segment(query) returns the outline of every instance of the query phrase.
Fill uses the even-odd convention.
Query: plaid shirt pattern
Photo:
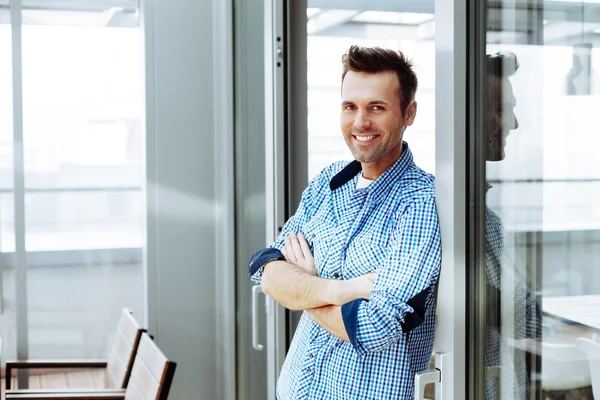
[[[305,311],[297,328],[277,385],[277,395],[279,400],[322,399],[332,400],[373,399],[413,399],[415,373],[428,368],[434,340],[435,292],[441,258],[440,235],[435,203],[434,178],[417,167],[405,142],[403,155],[381,176],[366,188],[356,189],[361,163],[336,163],[324,169],[309,185],[294,216],[286,223],[280,235],[270,248],[258,252],[251,260],[249,268],[254,283],[260,283],[263,268],[268,261],[281,258],[279,251],[284,245],[283,239],[291,232],[302,232],[311,246],[319,276],[331,279],[349,279],[370,272],[377,272],[378,276],[373,285],[370,298],[357,300],[342,306],[342,316],[351,343],[345,342],[323,330]]]

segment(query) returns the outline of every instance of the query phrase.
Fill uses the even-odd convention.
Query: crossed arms
[[[333,335],[346,342],[350,342],[359,354],[383,351],[401,339],[402,335],[421,325],[424,321],[428,307],[433,304],[435,283],[438,277],[441,255],[440,236],[434,197],[430,196],[414,201],[409,208],[391,222],[394,226],[384,258],[377,267],[377,276],[367,275],[347,280],[327,279],[317,276],[310,248],[299,234],[294,241],[295,232],[301,232],[308,218],[302,203],[297,213],[286,224],[280,237],[272,247],[262,250],[254,255],[249,265],[249,272],[254,282],[261,284],[263,291],[283,306],[295,310],[306,310],[316,323]]]
[[[291,233],[285,240],[285,246],[281,252],[285,257],[286,261],[277,260],[268,263],[264,266],[261,282],[261,287],[264,292],[286,308],[294,310],[306,310],[313,319],[328,332],[346,342],[350,341],[344,325],[341,313],[341,306],[354,300],[362,298],[369,298],[372,283],[375,278],[375,274],[368,274],[348,280],[325,279],[318,276],[310,249],[302,234]]]

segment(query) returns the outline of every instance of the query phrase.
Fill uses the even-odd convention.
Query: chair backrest
[[[578,338],[576,341],[578,347],[587,357],[589,362],[589,366],[591,377],[591,382],[593,397],[599,399],[600,399],[600,343],[596,341],[585,338]]]
[[[161,351],[153,340],[149,337],[147,333],[143,333],[133,367],[131,378],[128,385],[125,396],[125,400],[166,400],[170,389],[176,367],[176,363],[169,361]]]
[[[105,381],[105,387],[108,388],[122,389],[126,388],[129,380],[135,356],[137,352],[143,330],[133,316],[131,311],[123,308],[114,340],[108,359]]]

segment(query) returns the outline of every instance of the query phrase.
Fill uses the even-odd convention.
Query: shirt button
[[[311,352],[309,355],[310,358],[313,358],[314,356]]]
[[[311,368],[309,366],[306,370],[309,372],[311,372]]]
[[[337,279],[340,277],[339,272],[338,274],[337,272],[333,274],[333,276],[336,280]]]

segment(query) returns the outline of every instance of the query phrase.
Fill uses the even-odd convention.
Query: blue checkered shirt
[[[259,251],[251,259],[249,270],[255,283],[260,283],[263,267],[269,260],[283,259],[279,251],[284,245],[283,239],[291,232],[302,232],[310,244],[319,276],[330,279],[349,279],[370,272],[378,273],[369,299],[359,299],[342,306],[342,318],[351,343],[344,342],[320,327],[305,311],[301,317],[278,381],[277,396],[279,400],[320,399],[334,400],[397,399],[413,399],[415,373],[428,368],[434,340],[435,292],[441,259],[440,235],[435,204],[434,178],[416,166],[405,142],[403,155],[367,188],[355,189],[362,166],[357,162],[337,162],[324,169],[309,185],[294,216],[286,223],[280,235],[270,248]]]

